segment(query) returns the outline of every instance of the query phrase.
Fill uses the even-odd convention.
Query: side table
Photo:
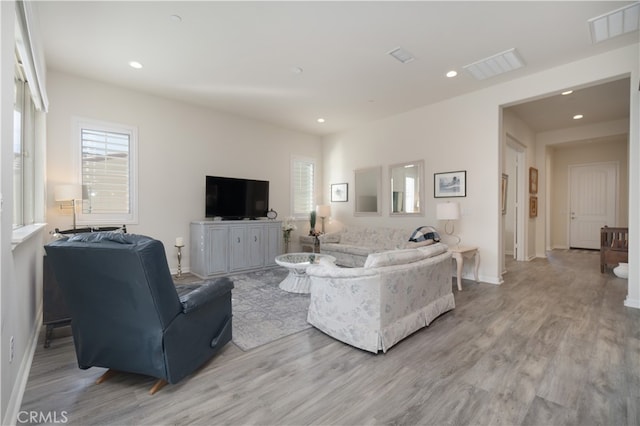
[[[299,241],[301,245],[302,252],[320,253],[320,243],[317,236],[300,236]]]
[[[459,246],[448,249],[452,253],[452,257],[456,260],[457,268],[457,286],[459,291],[462,291],[461,280],[464,258],[469,258],[474,257],[475,259],[474,273],[475,281],[479,283],[478,273],[480,261],[480,257],[478,247],[472,246]]]

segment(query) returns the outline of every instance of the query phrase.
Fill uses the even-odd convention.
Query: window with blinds
[[[81,211],[79,217],[81,223],[89,224],[122,223],[135,223],[135,156],[136,132],[135,128],[110,124],[93,123],[84,121],[78,123],[77,133],[80,140],[80,177],[83,191]]]
[[[314,191],[315,185],[315,160],[306,158],[293,157],[291,164],[291,185],[292,191],[291,198],[292,206],[291,211],[293,216],[297,218],[308,218],[311,211],[315,209],[315,195]]]

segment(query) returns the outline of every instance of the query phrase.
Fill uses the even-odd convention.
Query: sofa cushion
[[[418,242],[408,241],[404,243],[403,247],[399,248],[409,249],[421,247],[431,245],[435,243],[435,241],[431,239],[427,240],[421,241]]]
[[[370,268],[406,264],[415,262],[423,259],[427,257],[426,253],[417,249],[404,249],[402,250],[393,250],[377,253],[369,254],[363,267]]]
[[[425,246],[417,248],[418,251],[420,251],[424,253],[424,257],[427,258],[435,256],[443,253],[447,251],[448,250],[448,246],[442,243],[439,243],[428,246]]]
[[[377,251],[374,247],[369,247],[338,243],[328,243],[321,246],[322,252],[327,254],[336,253],[347,253],[353,255],[366,256]]]

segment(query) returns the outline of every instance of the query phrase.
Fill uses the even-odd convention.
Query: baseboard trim
[[[638,299],[630,299],[629,296],[627,296],[624,302],[624,306],[632,308],[640,309],[640,300]]]
[[[43,313],[42,304],[36,317],[35,326],[30,337],[28,346],[19,368],[16,380],[14,384],[4,417],[2,420],[2,425],[16,425],[17,419],[29,376],[30,371],[38,341],[38,338],[42,324],[42,317]]]

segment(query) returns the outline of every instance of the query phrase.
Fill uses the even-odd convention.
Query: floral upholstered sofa
[[[312,325],[327,334],[350,345],[376,353],[380,350],[385,352],[396,343],[418,330],[430,324],[436,317],[454,308],[455,304],[452,288],[451,254],[445,244],[437,243],[432,245],[411,249],[395,250],[368,255],[364,266],[357,268],[341,268],[329,262],[309,266],[306,271],[311,280],[311,294],[307,320]]]
[[[349,267],[360,267],[364,266],[367,256],[372,253],[383,252],[389,250],[415,248],[439,242],[439,237],[435,229],[428,227],[431,232],[430,238],[423,238],[419,242],[409,240],[417,232],[411,229],[381,228],[362,228],[354,227],[344,229],[340,231],[319,236],[320,246],[320,252],[335,257],[337,265]]]

